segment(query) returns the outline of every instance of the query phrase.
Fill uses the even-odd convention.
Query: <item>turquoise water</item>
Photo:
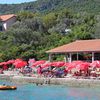
[[[25,84],[27,85],[16,84],[8,82],[0,82],[0,84],[6,83],[8,85],[15,85],[19,88],[16,90],[0,91],[0,100],[100,100],[100,88],[75,88],[63,86],[59,86],[49,85],[49,86],[47,85],[37,86],[33,84]]]

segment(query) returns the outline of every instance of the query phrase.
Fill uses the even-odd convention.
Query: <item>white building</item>
[[[16,15],[12,14],[7,14],[9,15],[0,15],[0,31],[6,31],[10,26],[16,22]]]
[[[66,34],[67,34],[72,31],[70,30],[72,29],[65,29]]]

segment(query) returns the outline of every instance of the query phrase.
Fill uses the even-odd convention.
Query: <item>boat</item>
[[[1,85],[0,88],[0,90],[16,90],[18,88],[15,86],[5,86]]]

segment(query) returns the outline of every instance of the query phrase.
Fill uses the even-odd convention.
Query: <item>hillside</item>
[[[73,10],[77,12],[84,11],[95,13],[96,13],[100,12],[100,0],[38,0],[34,2],[33,2],[18,4],[1,4],[0,7],[0,14],[9,13],[17,13],[19,11],[24,11],[22,10],[26,11],[39,12],[43,12],[50,11],[59,10],[64,8],[68,8]]]
[[[15,24],[6,31],[4,32],[0,32],[0,62],[2,61],[6,61],[10,59],[22,58],[23,59],[28,60],[29,58],[42,59],[48,59],[48,55],[45,52],[45,51],[70,42],[77,40],[82,40],[100,38],[100,17],[99,12],[100,6],[100,1],[98,0],[49,0],[39,0],[35,2],[33,2],[18,4],[6,5],[8,4],[2,5],[0,5],[0,12],[1,14],[8,13],[17,13],[17,20]],[[63,59],[63,55],[62,57],[57,59],[57,57],[56,57],[52,59],[59,60]]]

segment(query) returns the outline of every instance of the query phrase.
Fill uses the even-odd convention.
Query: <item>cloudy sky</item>
[[[33,1],[37,1],[35,0],[0,0],[0,4],[6,4],[4,3],[8,4],[12,4],[15,3],[13,4],[20,3]]]

